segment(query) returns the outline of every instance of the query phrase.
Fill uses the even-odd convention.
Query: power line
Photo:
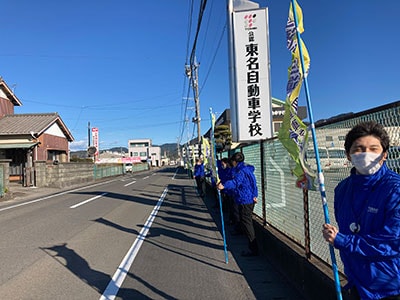
[[[226,22],[225,25],[221,33],[220,38],[218,42],[217,47],[215,51],[209,67],[204,80],[201,88],[199,94],[201,94],[201,92],[203,89],[207,81],[209,75],[214,64],[218,51],[220,48],[222,40],[223,39],[226,28]]]

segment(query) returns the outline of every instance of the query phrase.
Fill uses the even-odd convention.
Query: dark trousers
[[[234,224],[237,226],[240,224],[240,217],[239,206],[235,201],[233,196],[229,197],[231,198],[232,205],[231,208],[231,212],[233,223]]]
[[[203,197],[205,194],[205,189],[206,191],[205,184],[205,178],[203,177],[198,177],[198,176],[195,178],[198,192],[201,197]]]
[[[250,204],[240,204],[239,207],[240,220],[242,227],[243,231],[248,239],[249,245],[250,252],[251,251],[258,254],[258,249],[253,223],[252,214],[253,216],[254,203]]]

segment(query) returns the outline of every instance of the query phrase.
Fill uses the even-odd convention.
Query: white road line
[[[146,179],[150,178],[148,177],[150,176],[147,176],[143,178],[143,180]]]
[[[95,184],[88,186],[83,187],[54,194],[40,198],[22,203],[21,203],[7,207],[2,208],[1,207],[0,212],[3,211],[31,204],[52,198],[70,193],[74,193],[73,192],[82,190],[86,189],[115,181],[117,180],[115,179]]]
[[[133,263],[136,256],[152,224],[163,201],[168,192],[168,188],[166,188],[154,208],[136,239],[122,261],[116,272],[114,274],[111,281],[110,281],[103,294],[100,298],[100,300],[111,300],[115,299],[120,288],[125,279],[128,272],[130,268]]]
[[[105,192],[101,194],[86,200],[72,206],[69,207],[72,209],[73,209],[85,204],[101,197],[108,194],[109,193]]]
[[[133,181],[129,183],[124,185],[124,187],[128,186],[132,184],[136,183],[136,181]]]
[[[174,175],[173,174],[172,180],[175,180],[175,178],[179,170],[179,168],[177,168]]]

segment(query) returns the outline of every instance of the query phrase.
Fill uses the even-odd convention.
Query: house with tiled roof
[[[46,113],[14,114],[14,107],[22,105],[21,101],[17,98],[2,79],[0,77],[0,160],[10,160],[10,169],[9,173],[11,181],[15,180],[23,183],[28,186],[34,184],[34,165],[35,161],[57,162],[69,162],[69,142],[73,142],[73,136],[58,114],[59,113]]]

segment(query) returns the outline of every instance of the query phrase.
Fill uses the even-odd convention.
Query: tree
[[[229,125],[220,125],[215,127],[214,135],[216,146],[216,151],[219,153],[229,149],[229,148],[232,143],[232,136]]]

